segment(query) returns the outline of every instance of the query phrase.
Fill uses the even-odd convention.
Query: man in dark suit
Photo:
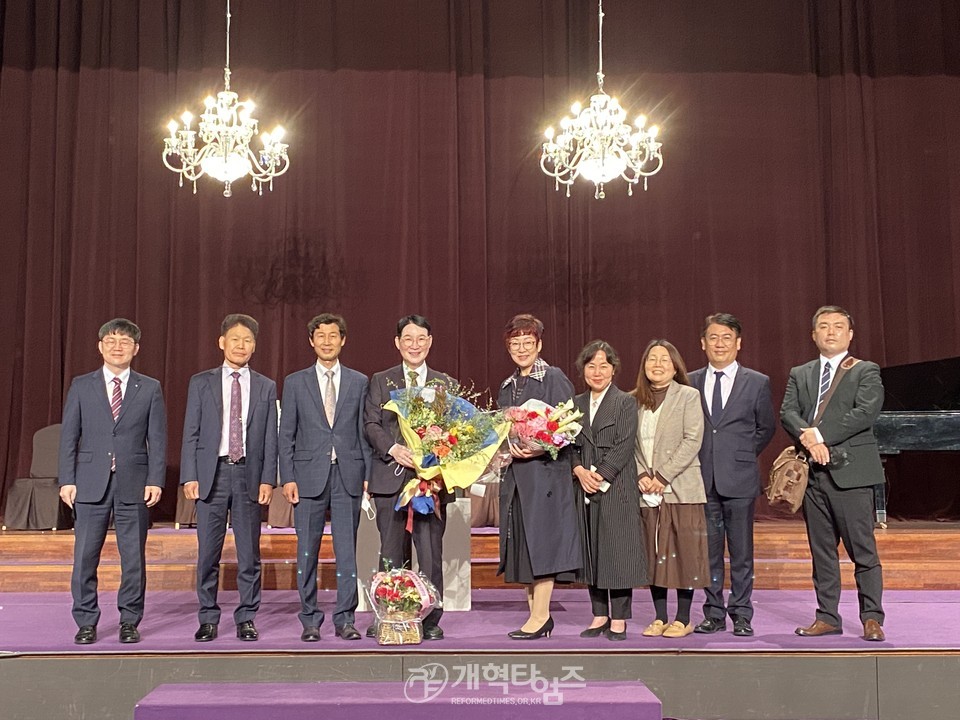
[[[726,629],[726,615],[730,615],[736,636],[752,636],[754,557],[753,534],[755,503],[761,488],[757,458],[770,441],[776,428],[769,377],[738,364],[737,356],[741,346],[741,322],[729,313],[715,313],[706,318],[701,334],[701,346],[709,362],[707,367],[696,370],[689,375],[690,384],[700,391],[705,420],[705,432],[699,455],[707,501],[706,512],[711,580],[705,590],[704,619],[694,630],[698,633],[713,633]],[[724,599],[724,548],[726,544],[730,558],[730,594],[727,603]]]
[[[261,564],[260,560],[261,506],[269,503],[277,475],[277,395],[275,382],[251,369],[248,364],[255,350],[259,327],[257,321],[248,315],[230,314],[222,321],[219,342],[224,358],[223,365],[193,376],[189,384],[182,445],[180,482],[187,500],[196,500],[198,546],[197,587],[200,626],[194,637],[199,643],[216,639],[221,612],[217,600],[220,564],[229,511],[236,545],[240,599],[234,615],[238,639],[256,642],[258,634],[254,621],[261,599]]]
[[[884,394],[878,365],[855,359],[847,354],[853,335],[853,318],[839,306],[823,306],[814,314],[812,335],[821,357],[791,370],[780,414],[782,425],[810,459],[810,480],[802,503],[812,558],[814,586],[818,604],[815,620],[809,627],[798,627],[795,632],[803,637],[842,634],[842,624],[838,609],[841,587],[838,543],[841,539],[854,566],[864,640],[883,641],[882,572],[874,535],[874,499],[872,486],[883,482],[883,472],[873,428],[882,406]]]
[[[120,643],[140,642],[138,627],[143,615],[146,584],[145,547],[150,508],[159,501],[165,480],[166,456],[166,418],[160,382],[130,370],[132,359],[139,353],[141,330],[128,319],[116,318],[100,327],[98,348],[105,362],[102,368],[73,380],[63,410],[59,456],[60,498],[76,512],[74,562],[71,584],[74,618],[79,628],[74,640],[78,644],[95,643],[100,615],[97,593],[97,569],[112,513],[121,563],[121,580],[117,599],[120,612]]]
[[[363,432],[363,403],[367,390],[367,376],[341,365],[339,357],[347,337],[346,323],[340,315],[320,314],[307,323],[308,339],[318,360],[308,368],[290,375],[284,381],[280,426],[280,471],[283,495],[294,507],[294,520],[297,536],[297,576],[301,605],[302,641],[319,642],[324,613],[317,607],[317,571],[318,555],[328,509],[330,513],[333,544],[337,570],[337,602],[333,617],[336,635],[345,640],[359,640],[361,636],[354,626],[358,597],[356,547],[363,487],[370,470],[370,449]]]
[[[426,385],[435,380],[448,385],[455,384],[452,378],[427,367],[426,360],[432,345],[431,325],[420,315],[407,315],[398,322],[395,344],[402,358],[401,364],[374,375],[371,379],[364,410],[365,431],[374,453],[368,490],[374,502],[380,541],[381,568],[409,566],[411,562],[410,539],[406,531],[408,509],[394,510],[402,488],[415,476],[412,454],[402,438],[396,413],[383,410],[383,405],[390,400],[390,390]],[[440,493],[439,515],[414,514],[412,537],[421,570],[436,587],[441,599],[443,591],[442,542],[446,521],[446,504],[455,498],[445,490]],[[443,608],[436,607],[423,619],[424,639],[437,640],[444,638],[439,624]],[[376,636],[376,623],[367,628],[367,636]]]

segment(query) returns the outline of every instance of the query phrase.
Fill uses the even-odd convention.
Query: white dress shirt
[[[113,383],[114,377],[119,377],[121,381],[120,387],[121,391],[121,403],[123,397],[125,397],[128,383],[131,372],[129,367],[127,368],[118,375],[116,375],[104,365],[103,369],[108,405],[112,402],[114,384]]]
[[[412,371],[416,373],[418,378],[417,383],[419,387],[423,387],[426,385],[427,377],[427,367],[426,363],[422,363],[418,368],[414,369],[409,367],[404,363],[402,363],[402,368],[407,389],[410,387],[410,380],[409,373]]]
[[[242,440],[244,452],[246,448],[246,428],[249,409],[251,380],[249,366],[236,369],[225,363],[221,368],[222,404],[223,411],[221,425],[221,436],[218,454],[222,457],[229,455],[230,410],[233,379],[232,372],[240,372],[239,382],[241,390],[241,405],[242,409],[241,416]]]
[[[819,399],[820,386],[819,385],[822,377],[825,363],[831,365],[830,381],[831,387],[835,379],[840,365],[848,354],[846,351],[831,358],[827,358],[822,355],[820,357],[819,370],[816,383],[816,388],[815,392]],[[817,428],[814,428],[814,432],[819,443],[824,443],[823,436]],[[820,407],[818,402],[814,417],[819,411]]]
[[[735,360],[734,362],[722,369],[718,369],[710,364],[708,364],[704,380],[704,397],[709,413],[713,414],[712,402],[714,390],[714,386],[717,379],[716,373],[720,372],[724,374],[721,382],[721,391],[722,405],[721,409],[726,406],[730,396],[735,378],[739,365]]]
[[[594,396],[592,389],[590,395],[589,416],[589,423],[592,425],[596,411],[602,402],[610,387],[610,383],[598,396]]]
[[[327,387],[327,380],[326,373],[329,369],[333,371],[333,382],[336,398],[340,398],[341,372],[341,366],[338,360],[331,368],[324,367],[319,360],[315,366],[322,402],[325,407]]]

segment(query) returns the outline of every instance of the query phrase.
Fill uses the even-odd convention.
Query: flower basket
[[[379,622],[377,639],[379,645],[410,645],[422,643],[423,637],[422,621],[418,613],[397,611],[385,613]]]

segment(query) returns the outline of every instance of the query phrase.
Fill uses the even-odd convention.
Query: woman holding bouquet
[[[710,585],[705,510],[706,497],[700,471],[698,455],[702,440],[704,419],[699,392],[688,384],[685,365],[677,349],[666,340],[652,340],[644,351],[636,388],[632,392],[638,406],[638,428],[635,451],[647,561],[651,576],[650,588],[657,617],[642,633],[646,636],[683,637],[693,632],[690,613],[695,588]],[[667,603],[668,587],[677,589],[678,607],[674,622],[668,624]]]
[[[559,452],[555,460],[543,448],[534,448],[511,438],[510,449],[513,460],[507,469],[500,487],[500,563],[498,574],[504,574],[506,582],[525,584],[530,613],[526,622],[517,630],[508,634],[512,639],[531,640],[550,635],[554,626],[549,607],[555,581],[572,582],[582,563],[574,504],[571,462],[572,446]],[[532,315],[522,314],[514,317],[505,328],[504,341],[517,370],[500,386],[498,405],[502,408],[521,406],[526,400],[537,399],[554,407],[572,399],[574,391],[571,381],[558,369],[541,360],[543,324]]]
[[[611,641],[626,640],[626,621],[631,617],[632,587],[647,585],[647,560],[644,552],[624,552],[625,548],[641,548],[643,544],[642,525],[634,452],[637,436],[638,418],[636,401],[612,383],[621,365],[618,354],[607,342],[596,340],[587,344],[579,354],[576,363],[589,390],[575,398],[575,405],[583,414],[583,429],[577,437],[573,472],[578,482],[575,486],[575,505],[578,511],[583,567],[578,579],[588,585],[594,619],[590,626],[581,633],[581,637],[596,637],[603,634]]]

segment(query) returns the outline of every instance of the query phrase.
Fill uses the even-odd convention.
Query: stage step
[[[133,720],[232,720],[255,717],[259,720],[314,720],[320,716],[347,717],[366,720],[388,717],[392,720],[429,720],[455,714],[459,720],[483,720],[521,716],[528,720],[576,720],[593,715],[634,720],[662,720],[661,702],[641,682],[577,681],[540,677],[532,681],[470,682],[455,686],[425,678],[419,684],[413,674],[407,682],[317,683],[207,683],[159,685],[136,704]]]
[[[877,539],[884,570],[884,585],[890,589],[960,589],[960,529],[955,524],[915,523],[892,523],[886,530],[877,530]],[[0,532],[0,591],[68,591],[73,553],[73,531],[52,532],[14,531]],[[800,521],[758,523],[755,530],[756,574],[755,587],[763,589],[802,589],[811,588],[811,568],[804,526]],[[151,590],[182,590],[195,588],[196,530],[159,524],[149,532],[147,546],[148,584]],[[296,537],[292,530],[264,530],[261,545],[264,589],[296,589]],[[496,576],[500,543],[497,533],[484,530],[471,534],[472,586],[476,588],[504,587],[502,579]],[[112,533],[104,547],[99,576],[101,589],[116,589],[120,576],[119,559]],[[322,589],[334,589],[336,580],[330,537],[325,535],[322,545],[319,582]],[[228,533],[223,555],[221,581],[224,589],[236,589],[236,555],[232,535]],[[854,587],[853,568],[841,550],[844,587]]]

